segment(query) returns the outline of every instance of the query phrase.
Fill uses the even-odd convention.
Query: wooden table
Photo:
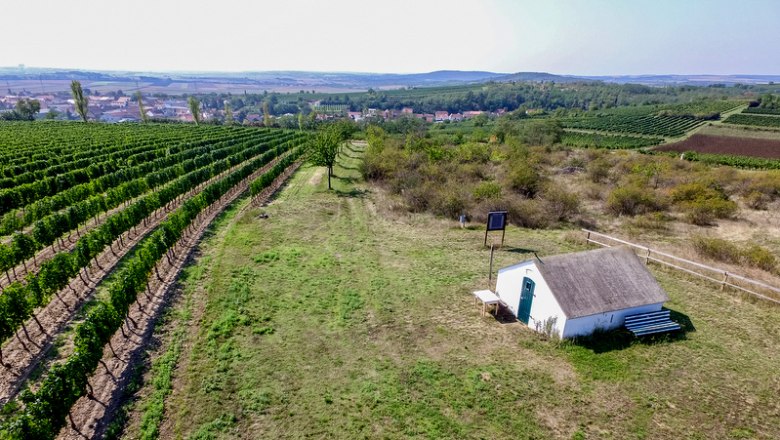
[[[487,306],[490,305],[495,304],[495,311],[497,315],[501,302],[500,298],[493,292],[489,290],[480,290],[478,291],[474,291],[473,294],[475,298],[475,302],[480,301],[482,302],[482,316],[484,316],[487,310]]]

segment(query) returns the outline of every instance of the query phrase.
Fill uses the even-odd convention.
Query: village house
[[[434,122],[442,122],[446,120],[449,120],[449,113],[446,111],[436,111],[434,114]]]

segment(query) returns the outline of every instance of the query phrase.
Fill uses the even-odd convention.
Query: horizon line
[[[527,73],[544,74],[566,77],[584,78],[605,77],[631,77],[654,76],[722,76],[727,77],[750,76],[756,77],[767,76],[780,76],[780,73],[771,74],[763,73],[634,73],[588,74],[566,73],[558,73],[536,70],[509,72],[497,72],[486,70],[441,69],[428,71],[419,71],[402,73],[398,72],[342,71],[338,70],[285,70],[281,69],[261,70],[151,70],[129,69],[97,69],[73,67],[59,67],[15,65],[17,66],[0,66],[0,70],[22,70],[31,69],[54,70],[63,70],[85,72],[116,73],[140,73],[163,74],[241,74],[264,73],[306,73],[329,74],[378,75],[416,75],[443,72],[482,73],[505,76]]]

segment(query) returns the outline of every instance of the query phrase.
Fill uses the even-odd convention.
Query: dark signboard
[[[498,211],[494,212],[488,212],[487,231],[504,230],[506,226],[506,221],[507,211]]]
[[[487,245],[487,237],[489,231],[496,231],[500,230],[503,231],[502,234],[501,245],[503,245],[506,226],[507,215],[507,211],[494,211],[488,213],[487,224],[485,236],[484,245]]]

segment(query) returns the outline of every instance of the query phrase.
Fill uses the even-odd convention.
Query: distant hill
[[[247,92],[254,93],[268,91],[289,92],[303,90],[316,90],[320,92],[350,92],[377,89],[462,85],[494,81],[500,82],[520,81],[567,83],[571,82],[596,81],[663,86],[667,85],[754,84],[774,82],[780,83],[780,75],[676,75],[588,76],[559,75],[543,72],[521,72],[509,74],[480,71],[443,70],[425,73],[402,74],[382,73],[276,71],[258,72],[141,72],[119,71],[90,71],[71,69],[33,68],[15,68],[0,68],[0,81],[11,90],[27,90],[33,92],[67,91],[71,80],[80,80],[86,88],[102,91],[111,91],[119,89],[129,92],[140,89],[148,93],[158,92],[171,94],[225,92],[238,93]]]

